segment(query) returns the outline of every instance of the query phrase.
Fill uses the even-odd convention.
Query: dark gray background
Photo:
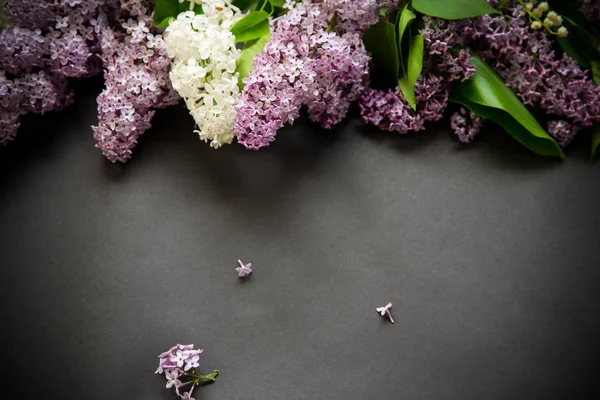
[[[489,130],[472,146],[462,146],[441,126],[407,137],[374,132],[354,117],[329,133],[303,121],[284,131],[272,147],[256,153],[235,145],[216,151],[198,140],[185,108],[160,111],[127,165],[110,165],[95,147],[89,125],[96,121],[95,97],[102,87],[96,82],[79,87],[77,104],[64,113],[25,118],[19,139],[0,151],[0,321],[1,385],[6,392],[19,390],[14,399],[176,399],[173,391],[164,389],[164,377],[154,376],[158,354],[178,342],[203,346],[202,370],[221,370],[216,384],[197,389],[196,399],[585,399],[600,393],[596,371],[599,360],[600,216],[599,212],[600,166],[588,167],[586,139],[575,142],[565,163],[534,156],[497,131]],[[256,273],[246,283],[238,281],[234,269],[238,258],[253,264]],[[376,315],[375,308],[392,300],[395,326]]]

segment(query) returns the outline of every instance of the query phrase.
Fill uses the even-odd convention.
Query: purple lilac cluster
[[[0,143],[4,144],[13,138],[17,132],[21,115],[27,113],[42,113],[63,108],[72,101],[72,94],[69,90],[67,78],[88,76],[99,71],[98,46],[99,21],[100,9],[110,9],[109,3],[115,0],[62,0],[50,1],[28,0],[7,0],[4,7],[11,25],[0,31],[0,90],[2,97],[0,104]]]
[[[176,393],[183,400],[193,400],[192,395],[194,388],[198,381],[192,380],[183,383],[180,379],[187,376],[192,377],[195,369],[199,367],[200,354],[204,351],[201,349],[194,349],[193,344],[185,345],[178,344],[167,351],[159,355],[159,365],[155,373],[158,374],[165,374],[165,378],[167,379],[166,388],[175,388]],[[190,385],[189,391],[181,392],[180,389]]]
[[[92,127],[97,144],[96,145],[111,162],[126,162],[131,156],[131,150],[137,143],[138,137],[151,127],[150,121],[155,113],[154,109],[176,104],[179,100],[177,93],[172,89],[169,74],[170,61],[164,49],[160,44],[162,40],[161,36],[152,30],[152,18],[141,2],[129,0],[125,5],[131,7],[129,15],[133,16],[137,15],[135,19],[131,18],[120,24],[119,29],[106,26],[102,27],[100,46],[104,68],[105,88],[97,99],[99,124]]]
[[[350,106],[364,90],[364,83],[367,78],[369,59],[361,39],[360,28],[376,21],[369,7],[364,7],[361,12],[350,13],[351,2],[337,0],[315,3],[309,0],[304,0],[297,3],[287,2],[288,13],[272,22],[272,36],[265,48],[254,60],[254,68],[244,80],[245,86],[239,98],[236,112],[237,116],[234,128],[238,141],[249,149],[258,149],[269,145],[275,138],[276,132],[287,123],[291,124],[298,117],[301,107],[306,105],[310,119],[321,124],[324,128],[330,128],[344,118]],[[337,19],[333,19],[339,5],[343,5],[343,32],[327,31],[330,24],[336,25]],[[364,4],[380,4],[374,1],[363,1]]]
[[[424,37],[425,49],[424,70],[430,71],[419,77],[415,85],[415,92],[417,103],[416,111],[411,107],[405,99],[399,87],[387,90],[370,89],[359,99],[359,104],[361,115],[364,121],[374,125],[383,130],[402,134],[425,129],[426,122],[437,121],[443,118],[448,102],[451,85],[453,81],[464,81],[471,77],[474,72],[474,68],[471,64],[471,57],[466,50],[454,50],[458,42],[456,36],[441,27],[442,21],[434,18],[424,17],[424,26],[419,33]]]
[[[484,120],[462,106],[459,111],[452,115],[450,119],[450,124],[451,128],[460,141],[464,143],[470,143],[480,131],[483,124]]]
[[[588,72],[581,69],[576,62],[566,55],[557,56],[547,32],[543,30],[533,30],[529,28],[530,22],[523,8],[515,0],[501,6],[503,12],[502,16],[487,15],[476,19],[448,23],[444,28],[448,33],[460,39],[462,44],[473,49],[489,64],[524,103],[531,108],[544,111],[548,120],[548,131],[564,148],[581,129],[593,126],[600,121],[600,87],[593,84]]]
[[[340,33],[351,32],[356,32],[361,33],[371,26],[378,22],[382,8],[392,9],[397,6],[399,0],[334,0],[325,3],[325,7],[330,7],[330,12],[335,13],[335,23],[336,31]]]

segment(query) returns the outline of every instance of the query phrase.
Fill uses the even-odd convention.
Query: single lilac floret
[[[391,321],[392,325],[394,322],[393,318],[391,314],[390,310],[392,307],[392,303],[390,302],[385,306],[376,308],[376,311],[382,316],[387,316],[387,318]]]
[[[240,260],[238,260],[240,267],[239,267],[235,269],[238,273],[238,277],[243,278],[249,275],[253,272],[251,263],[245,264]]]

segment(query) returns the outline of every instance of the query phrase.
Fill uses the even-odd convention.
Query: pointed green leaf
[[[592,142],[591,157],[592,161],[596,159],[599,156],[600,152],[600,126],[596,127],[592,134]]]
[[[236,43],[261,38],[269,33],[269,24],[268,20],[269,14],[264,11],[252,11],[234,25],[231,29],[232,34],[236,37]]]
[[[285,3],[285,0],[269,0],[272,5],[276,7],[283,7]]]
[[[398,44],[399,52],[401,52],[401,45],[404,33],[412,20],[416,19],[416,14],[410,10],[407,5],[402,11],[399,18],[397,25],[397,40]]]
[[[405,98],[411,107],[416,110],[415,84],[422,71],[424,47],[424,38],[420,34],[411,39],[409,50],[408,59],[407,74],[400,78],[398,82],[400,88]]]
[[[241,90],[244,85],[242,79],[248,76],[249,72],[253,69],[253,62],[256,55],[262,51],[270,39],[270,35],[268,34],[256,40],[247,41],[242,49],[241,54],[237,61],[236,70],[239,74],[239,79],[238,84]]]
[[[408,27],[411,21],[415,19],[416,15],[409,9],[407,4],[401,12],[397,13],[395,25],[396,25],[396,41],[398,49],[399,62],[400,66],[400,71],[402,76],[406,75],[406,70],[405,51],[403,51],[403,40],[404,34]]]
[[[376,67],[390,78],[391,82],[397,82],[399,77],[399,67],[398,48],[396,42],[395,26],[386,20],[382,20],[367,30],[363,35],[363,40],[367,50],[371,53],[373,61]]]
[[[475,74],[466,82],[457,83],[453,86],[452,101],[463,105],[481,117],[492,120],[500,125],[519,142],[537,154],[545,156],[556,156],[564,158],[564,153],[558,144],[542,127],[521,101],[517,97],[504,83],[496,73],[482,60],[474,54],[473,63],[476,68]]]
[[[424,14],[449,20],[469,18],[490,14],[499,13],[495,9],[484,0],[413,0],[413,5],[414,9]]]

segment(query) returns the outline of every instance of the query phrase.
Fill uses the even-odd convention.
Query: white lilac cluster
[[[229,30],[242,16],[241,11],[226,0],[203,0],[202,5],[204,13],[197,15],[192,11],[185,12],[178,15],[177,19],[170,23],[164,34],[164,44],[168,54],[172,60],[170,76],[173,87],[184,99],[189,110],[197,125],[200,138],[215,148],[231,143],[234,137],[232,130],[236,117],[236,105],[239,92],[236,62],[240,52],[235,46],[235,37]]]

